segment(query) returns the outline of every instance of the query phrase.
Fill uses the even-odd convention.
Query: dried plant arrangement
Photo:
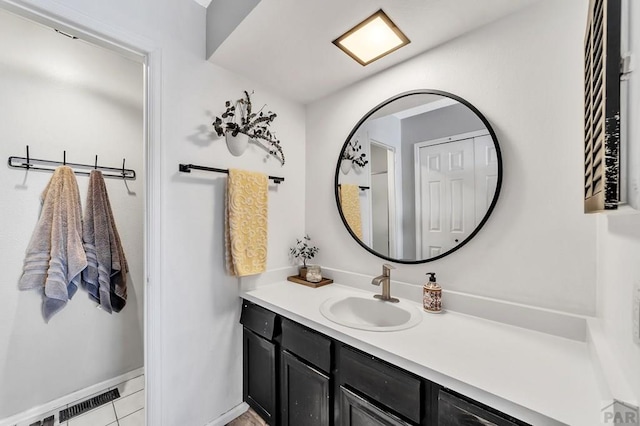
[[[369,162],[366,158],[366,154],[364,152],[360,152],[363,148],[357,139],[354,141],[350,141],[347,146],[343,154],[343,160],[351,160],[353,164],[360,167],[364,167]]]
[[[251,98],[253,92],[244,91],[244,97],[235,101],[226,101],[225,106],[226,110],[220,117],[216,116],[213,124],[216,134],[221,137],[228,133],[235,137],[240,133],[247,135],[249,139],[261,146],[271,155],[276,156],[283,166],[285,163],[285,157],[279,140],[276,136],[274,132],[270,130],[270,126],[277,116],[277,114],[271,111],[264,112],[265,105],[258,111],[254,113]]]

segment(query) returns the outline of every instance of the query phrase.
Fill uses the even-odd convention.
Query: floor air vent
[[[61,423],[86,412],[112,401],[120,397],[118,389],[114,389],[96,396],[88,400],[84,401],[60,411],[59,416],[59,422]]]

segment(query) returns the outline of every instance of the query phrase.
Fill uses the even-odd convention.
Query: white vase
[[[351,169],[353,166],[353,164],[351,160],[343,159],[341,162],[340,168],[343,174],[348,174],[348,173]]]
[[[232,132],[226,132],[225,137],[227,146],[231,154],[235,156],[240,156],[244,153],[248,146],[249,140],[248,134],[239,133],[235,136],[232,135]]]

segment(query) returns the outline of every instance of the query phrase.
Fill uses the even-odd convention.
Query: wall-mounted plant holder
[[[355,172],[361,172],[361,168],[365,167],[368,162],[365,152],[360,152],[362,149],[362,147],[358,140],[350,141],[343,154],[340,168],[343,173],[346,174],[353,168]],[[348,166],[345,164],[349,164]]]
[[[234,136],[232,132],[225,132],[225,138],[227,146],[231,154],[235,156],[241,156],[245,152],[248,147],[249,141],[249,136],[243,133],[239,133]]]
[[[340,168],[343,174],[347,175],[352,168],[353,168],[353,164],[351,160],[349,159],[342,159],[341,162]]]
[[[249,93],[244,90],[244,97],[233,102],[229,101],[225,102],[226,111],[219,117],[216,116],[213,125],[216,132],[219,137],[225,136],[228,148],[232,155],[239,156],[245,152],[249,142],[256,144],[278,159],[284,166],[285,158],[281,145],[274,132],[270,131],[270,125],[278,115],[270,111],[266,112],[262,111],[266,105],[256,112],[252,111],[252,101]]]

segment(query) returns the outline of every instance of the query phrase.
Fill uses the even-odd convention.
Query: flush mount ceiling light
[[[359,63],[364,66],[410,43],[410,41],[382,10],[375,13],[332,42],[334,44]]]

